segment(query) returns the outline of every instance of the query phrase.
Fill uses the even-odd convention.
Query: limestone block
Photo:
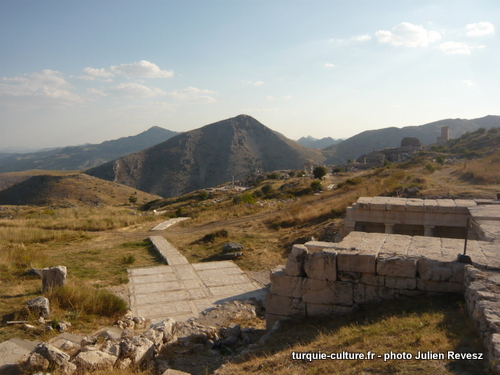
[[[379,252],[379,258],[381,254],[398,255],[407,255],[408,249],[411,242],[412,236],[393,234],[386,238]]]
[[[361,275],[360,282],[364,284],[378,286],[384,286],[385,284],[385,277],[381,275],[377,275],[372,273],[361,273]]]
[[[377,260],[377,274],[382,275],[397,277],[407,277],[412,278],[416,277],[417,269],[417,259],[415,258],[398,255],[380,254]]]
[[[77,355],[73,361],[78,367],[79,369],[87,372],[102,369],[110,368],[116,363],[117,357],[98,350],[94,351],[81,352]]]
[[[333,305],[333,315],[346,315],[350,314],[359,308],[360,307],[356,304],[351,305],[353,306],[345,306],[337,305]]]
[[[69,361],[70,357],[69,355],[63,352],[52,345],[45,343],[41,343],[34,347],[36,348],[32,351],[39,354],[46,359],[52,364],[59,366],[61,366],[65,363]]]
[[[398,277],[386,276],[385,279],[385,285],[387,288],[400,289],[416,289],[417,285],[417,283],[416,278],[412,277]]]
[[[376,267],[375,268],[376,260],[375,255],[371,254],[363,254],[355,250],[351,251],[347,250],[343,250],[337,254],[337,271],[359,272],[370,273],[375,273]]]
[[[418,296],[425,295],[427,292],[416,289],[410,290],[402,289],[398,289],[397,292],[398,296],[403,297],[414,297]]]
[[[458,293],[463,293],[464,288],[463,283],[460,283],[444,281],[439,282],[439,281],[424,280],[417,277],[417,289],[432,292]]]
[[[419,259],[417,268],[419,276],[422,280],[441,281],[445,281],[458,282],[462,283],[464,278],[464,264],[456,262],[442,262],[436,261],[429,259],[423,258]]]
[[[293,298],[279,295],[271,293],[267,293],[265,301],[266,313],[276,315],[287,316],[291,316],[292,307],[293,303]]]
[[[308,252],[307,248],[303,245],[294,244],[291,251],[289,254],[285,267],[285,271],[287,275],[292,276],[301,276],[305,275],[304,267],[304,263],[305,257]]]
[[[333,305],[328,305],[311,303],[307,303],[306,305],[307,317],[311,318],[312,317],[322,317],[329,316],[333,315]]]
[[[163,341],[165,344],[176,340],[176,331],[177,329],[175,320],[171,319],[172,318],[168,318],[162,321],[151,325],[150,328],[163,333]]]
[[[339,271],[337,276],[339,281],[343,281],[347,282],[356,283],[360,281],[362,273],[358,272],[351,272]]]
[[[125,339],[120,342],[120,349],[122,358],[129,358],[134,365],[139,365],[146,362],[153,357],[154,353],[154,343],[146,338],[140,337],[133,337],[130,339]]]
[[[46,297],[40,296],[26,302],[25,305],[29,312],[30,313],[34,314],[38,318],[43,317],[41,318],[47,319],[49,318],[50,312],[50,306],[49,301]]]
[[[379,301],[394,299],[397,295],[397,291],[398,290],[381,286],[365,285],[360,283],[354,285],[354,302],[357,304],[367,304],[381,302]]]
[[[328,304],[333,304],[345,306],[351,306],[353,303],[353,284],[348,282],[331,282],[324,280],[304,279],[302,287],[303,293],[302,298],[305,303]]]
[[[314,279],[323,280],[335,281],[337,277],[336,264],[336,260],[337,252],[329,250],[324,250],[326,251],[311,253],[305,257],[304,268],[307,277]]]
[[[309,253],[321,252],[327,250],[335,250],[335,246],[336,244],[331,242],[317,241],[310,241],[304,244],[308,250]]]
[[[275,267],[271,272],[271,281],[270,292],[278,295],[287,297],[300,298],[302,295],[302,277],[295,277],[286,275],[284,270],[280,267]]]
[[[42,276],[42,293],[50,290],[55,287],[62,286],[66,283],[67,269],[65,266],[58,266],[56,267],[46,268],[39,270]]]

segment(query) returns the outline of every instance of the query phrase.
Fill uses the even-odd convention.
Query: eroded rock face
[[[41,317],[45,319],[49,318],[50,312],[50,305],[49,300],[45,297],[41,296],[33,299],[25,303],[26,308],[27,308],[29,313],[36,315],[37,319]]]
[[[65,266],[58,266],[56,267],[46,268],[39,270],[42,276],[42,294],[56,287],[62,286],[66,283],[67,269]]]

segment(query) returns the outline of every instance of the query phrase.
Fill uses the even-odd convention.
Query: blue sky
[[[490,114],[499,115],[497,90],[500,85],[500,47],[499,43],[500,7],[497,0],[485,1],[365,0],[325,1],[221,0],[185,1],[0,0],[0,148],[37,148],[94,143],[138,133],[156,125],[175,131],[185,131],[240,114],[251,115],[267,126],[293,139],[303,136],[345,138],[365,130],[394,126],[418,125],[445,118],[476,118]]]

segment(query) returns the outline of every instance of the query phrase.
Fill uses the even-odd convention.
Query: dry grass
[[[311,321],[306,320],[298,323],[285,323],[282,330],[273,337],[267,347],[261,349],[240,363],[230,364],[219,373],[236,375],[252,373],[267,374],[372,374],[413,374],[417,373],[442,374],[487,374],[487,361],[417,360],[389,360],[384,362],[383,358],[376,357],[372,360],[292,360],[292,352],[298,352],[349,353],[366,353],[370,351],[380,356],[391,351],[399,353],[406,352],[416,356],[418,351],[425,352],[445,353],[449,350],[459,352],[477,352],[482,353],[484,349],[463,307],[463,301],[460,297],[449,296],[419,298],[371,306],[349,317]]]
[[[456,168],[455,172],[462,180],[472,182],[472,183],[488,185],[500,184],[500,150],[484,159],[474,160],[464,162],[461,166]]]

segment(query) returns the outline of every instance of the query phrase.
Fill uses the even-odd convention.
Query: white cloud
[[[335,66],[334,64],[330,63],[325,63],[324,67],[327,68],[334,68]]]
[[[463,80],[462,83],[465,84],[465,85],[470,87],[475,86],[475,83],[471,80]]]
[[[87,88],[87,93],[93,96],[108,96],[108,93],[102,90],[97,89],[93,88],[89,88],[88,90]]]
[[[166,95],[167,93],[163,90],[156,88],[152,87],[148,87],[137,83],[125,83],[110,88],[109,91],[122,96],[134,98],[132,97],[151,97],[161,95]]]
[[[260,86],[264,85],[264,82],[262,81],[255,81],[257,82],[250,83],[254,86]]]
[[[473,48],[480,48],[483,46],[476,47],[472,47],[467,44],[468,43],[459,42],[455,42],[449,41],[451,42],[446,42],[439,45],[436,48],[440,50],[444,53],[448,55],[470,55]]]
[[[207,89],[200,89],[193,87],[188,87],[188,88],[171,92],[167,94],[178,100],[193,102],[204,103],[212,103],[218,101],[214,97],[210,96],[215,94],[215,92]]]
[[[353,41],[362,42],[368,41],[372,39],[373,38],[369,35],[360,35],[351,38]]]
[[[466,27],[467,30],[466,35],[470,37],[474,37],[492,34],[496,31],[493,24],[489,22],[478,22],[480,23],[476,23],[468,24]]]
[[[98,69],[87,67],[82,70],[86,74],[83,76],[78,77],[79,79],[86,80],[107,79],[105,80],[110,81],[110,77],[114,77],[114,74],[107,70],[103,68],[102,69]]]
[[[376,32],[375,35],[380,43],[387,43],[394,46],[417,47],[424,47],[440,39],[441,37],[440,33],[435,31],[428,31],[423,27],[419,25],[415,25],[407,22],[404,22],[394,27],[391,31],[381,30]]]
[[[140,61],[129,64],[122,64],[118,66],[112,66],[109,70],[113,73],[124,76],[130,79],[139,77],[144,78],[168,78],[173,76],[173,71],[162,70],[155,64],[145,60]]]
[[[267,96],[266,99],[270,101],[283,100],[291,100],[293,96],[287,95],[284,96],[279,97],[271,96]]]
[[[2,80],[9,83],[0,83],[0,96],[7,98],[12,103],[14,99],[19,100],[23,103],[29,104],[33,106],[49,104],[58,105],[64,105],[78,103],[85,101],[77,94],[71,91],[73,87],[64,78],[60,72],[48,69],[45,70],[27,75],[12,78],[4,77]]]

